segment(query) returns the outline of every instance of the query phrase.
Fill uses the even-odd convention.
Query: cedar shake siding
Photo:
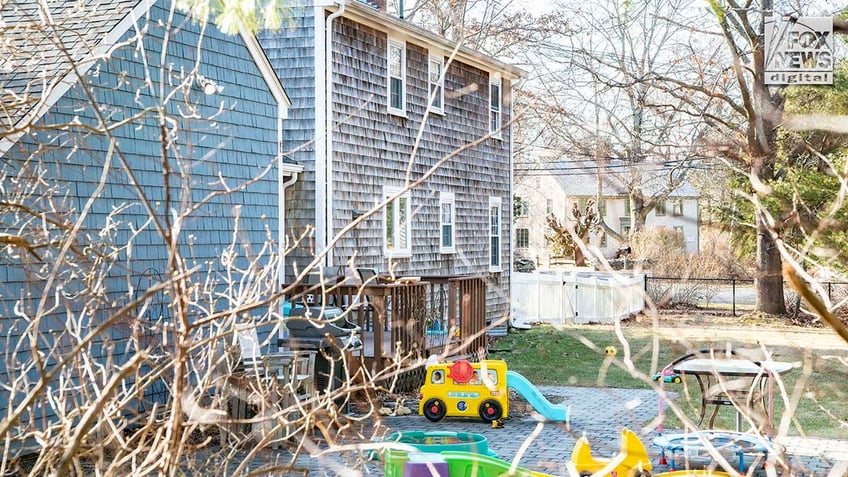
[[[453,155],[420,186],[411,191],[411,256],[389,260],[384,254],[384,211],[378,211],[334,244],[327,264],[334,267],[344,266],[354,256],[356,266],[388,271],[391,266],[397,274],[410,276],[489,274],[489,266],[489,197],[501,198],[501,271],[489,275],[487,317],[498,320],[507,314],[510,259],[511,189],[510,128],[505,128],[500,139],[491,138],[465,150],[458,149],[489,135],[489,85],[491,72],[459,60],[447,65],[448,44],[431,44],[406,39],[406,115],[400,116],[388,113],[387,68],[388,34],[382,23],[368,24],[349,18],[351,9],[361,14],[365,8],[355,2],[347,4],[347,13],[334,20],[332,43],[332,224],[331,237],[347,226],[358,212],[367,211],[383,200],[384,187],[404,187],[408,169],[410,181],[418,180],[440,160]],[[315,188],[315,168],[316,148],[322,148],[324,123],[315,121],[317,108],[323,108],[313,93],[323,89],[324,75],[315,69],[314,52],[309,52],[303,31],[316,23],[311,16],[314,9],[297,9],[292,18],[299,28],[261,35],[262,42],[293,103],[285,126],[287,148],[304,147],[291,156],[304,167],[304,178],[292,187],[286,201],[288,233],[297,235],[315,224]],[[439,55],[445,60],[444,114],[430,113],[427,118],[415,156],[411,158],[424,118],[428,97],[428,56]],[[455,254],[440,253],[439,193],[455,194]],[[288,256],[287,280],[320,251],[321,244],[308,243]],[[503,78],[502,124],[508,124],[512,116],[509,78]],[[325,44],[313,42],[312,48],[323,48]],[[382,21],[382,15],[374,9],[373,15]]]
[[[315,68],[315,41],[314,10],[308,1],[293,1],[283,29],[277,32],[262,32],[257,35],[268,58],[281,82],[285,85],[287,94],[292,102],[284,126],[283,140],[287,156],[303,167],[303,172],[297,182],[286,189],[286,230],[282,231],[292,245],[306,231],[315,225],[315,178],[316,112],[315,107],[317,74]],[[287,274],[290,280],[293,268],[297,270],[309,263],[315,255],[311,234],[307,234],[300,247],[296,247],[286,256]]]

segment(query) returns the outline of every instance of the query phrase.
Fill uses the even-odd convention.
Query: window
[[[552,213],[553,211],[553,203],[552,199],[546,199],[546,215],[548,215]]]
[[[444,113],[444,80],[443,75],[444,63],[442,57],[430,56],[429,61],[429,95],[428,102],[432,97],[431,110],[437,113]]]
[[[402,42],[390,39],[388,43],[388,107],[389,113],[404,115],[406,114],[406,104],[405,100],[406,92],[406,44]]]
[[[631,212],[631,207],[630,198],[626,196],[624,198],[624,215],[625,215],[629,216]]]
[[[520,197],[516,196],[515,200],[516,210],[515,212],[517,217],[525,217],[529,216],[529,201]]]
[[[623,235],[627,235],[630,233],[631,227],[630,217],[622,217],[619,219],[620,225],[620,233]]]
[[[396,257],[411,256],[410,240],[411,236],[411,228],[410,224],[411,214],[411,202],[408,190],[387,204],[385,211],[384,233],[384,254]],[[396,195],[402,191],[402,189],[385,187],[384,192],[384,198],[388,198]]]
[[[606,216],[607,208],[607,200],[604,198],[600,198],[598,201],[598,213],[600,217],[604,217]]]
[[[655,215],[658,216],[665,216],[666,214],[666,201],[664,200],[659,200],[656,205],[655,208]]]
[[[599,232],[599,246],[602,247],[606,247],[607,245],[607,237],[606,232],[602,230],[602,231]]]
[[[440,253],[455,253],[455,234],[454,230],[455,204],[454,193],[442,192],[440,195],[440,205],[439,207],[440,213]]]
[[[682,200],[678,199],[672,201],[672,216],[682,216],[683,214],[683,204]]]
[[[501,138],[501,128],[502,124],[501,120],[502,108],[502,81],[500,77],[496,76],[490,76],[490,133],[497,138]]]
[[[529,229],[525,228],[517,228],[516,231],[516,248],[529,248]]]
[[[501,271],[501,214],[502,202],[500,197],[489,197],[489,221],[490,225],[489,232],[490,243],[489,252],[490,257],[489,264],[489,272]]]
[[[578,207],[578,211],[582,214],[584,214],[585,213],[588,202],[588,197],[586,196],[579,196],[581,197],[577,197],[576,202]]]

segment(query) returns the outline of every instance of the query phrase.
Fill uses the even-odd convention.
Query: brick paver
[[[532,413],[518,414],[507,420],[503,428],[496,428],[476,420],[448,418],[438,423],[433,423],[418,415],[380,418],[377,423],[369,422],[365,429],[368,437],[384,436],[397,431],[442,431],[473,432],[486,436],[490,449],[506,460],[518,459],[519,465],[538,471],[561,476],[568,475],[565,465],[569,458],[576,439],[585,434],[592,445],[593,455],[609,457],[618,451],[620,430],[625,426],[639,433],[653,458],[653,475],[670,469],[665,466],[658,466],[659,449],[651,447],[651,439],[656,436],[656,429],[642,427],[646,423],[651,423],[658,413],[657,395],[653,391],[645,390],[548,386],[539,386],[540,391],[554,402],[565,402],[569,407],[569,420],[565,423],[538,422]],[[848,441],[807,438],[788,437],[778,440],[785,448],[792,475],[805,476],[848,476]],[[358,441],[346,440],[343,446],[329,450],[326,444],[322,443],[298,459],[298,465],[309,470],[309,476],[356,475],[383,475],[382,462],[367,459],[367,453],[356,447],[356,443],[369,442],[362,439]],[[288,450],[261,449],[251,461],[250,471],[257,471],[261,466],[277,462],[286,462],[292,457]],[[265,475],[297,475],[295,472],[266,472]],[[225,475],[232,475],[234,465],[227,469],[220,469]],[[758,468],[754,475],[767,475],[763,468]],[[242,450],[235,455],[245,454]]]

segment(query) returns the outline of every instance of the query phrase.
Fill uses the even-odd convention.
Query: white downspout
[[[325,47],[324,52],[324,67],[325,77],[324,100],[325,104],[324,125],[325,140],[324,147],[324,169],[325,173],[324,194],[324,222],[323,227],[324,231],[322,249],[325,253],[324,260],[324,266],[332,266],[332,257],[329,251],[330,243],[334,234],[334,210],[333,206],[334,186],[334,177],[333,136],[332,132],[333,122],[333,21],[344,14],[346,5],[345,0],[338,0],[339,9],[327,17],[324,32]]]

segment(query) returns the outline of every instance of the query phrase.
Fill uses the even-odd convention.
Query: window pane
[[[490,102],[492,111],[500,111],[500,100],[501,102],[500,95],[501,97],[500,89],[500,85],[496,84],[490,84]]]
[[[491,236],[491,259],[490,266],[500,266],[500,257],[499,240],[499,236]]]
[[[446,248],[453,247],[452,238],[452,225],[442,225],[442,240],[441,245]]]
[[[402,76],[402,50],[399,46],[391,45],[389,49],[389,74],[392,76],[398,77]]]
[[[492,111],[491,118],[490,130],[491,132],[495,132],[499,130],[501,126],[501,124],[500,113]]]
[[[437,109],[442,109],[442,88],[443,84],[441,80],[442,70],[442,65],[441,61],[435,60],[431,60],[429,69],[430,73],[430,78],[429,80],[430,84],[429,93],[434,96],[432,106]]]
[[[672,215],[679,216],[683,215],[683,205],[681,200],[677,200],[673,201],[673,208]]]
[[[386,239],[387,248],[393,249],[395,245],[394,236],[394,209],[396,202],[395,200],[387,205],[386,210],[386,220],[385,225],[386,235],[385,239]]]
[[[402,109],[403,105],[403,83],[401,78],[392,77],[390,81],[390,95],[391,107],[397,109]]]
[[[408,201],[406,197],[401,197],[397,199],[398,205],[398,233],[397,246],[401,249],[407,249],[409,245],[408,242],[408,230],[409,226],[408,221],[408,216],[407,211]]]
[[[441,75],[441,66],[440,62],[434,60],[430,62],[430,82],[434,84],[439,84],[439,79]]]
[[[516,230],[516,248],[525,248],[529,247],[529,229],[523,228]]]

